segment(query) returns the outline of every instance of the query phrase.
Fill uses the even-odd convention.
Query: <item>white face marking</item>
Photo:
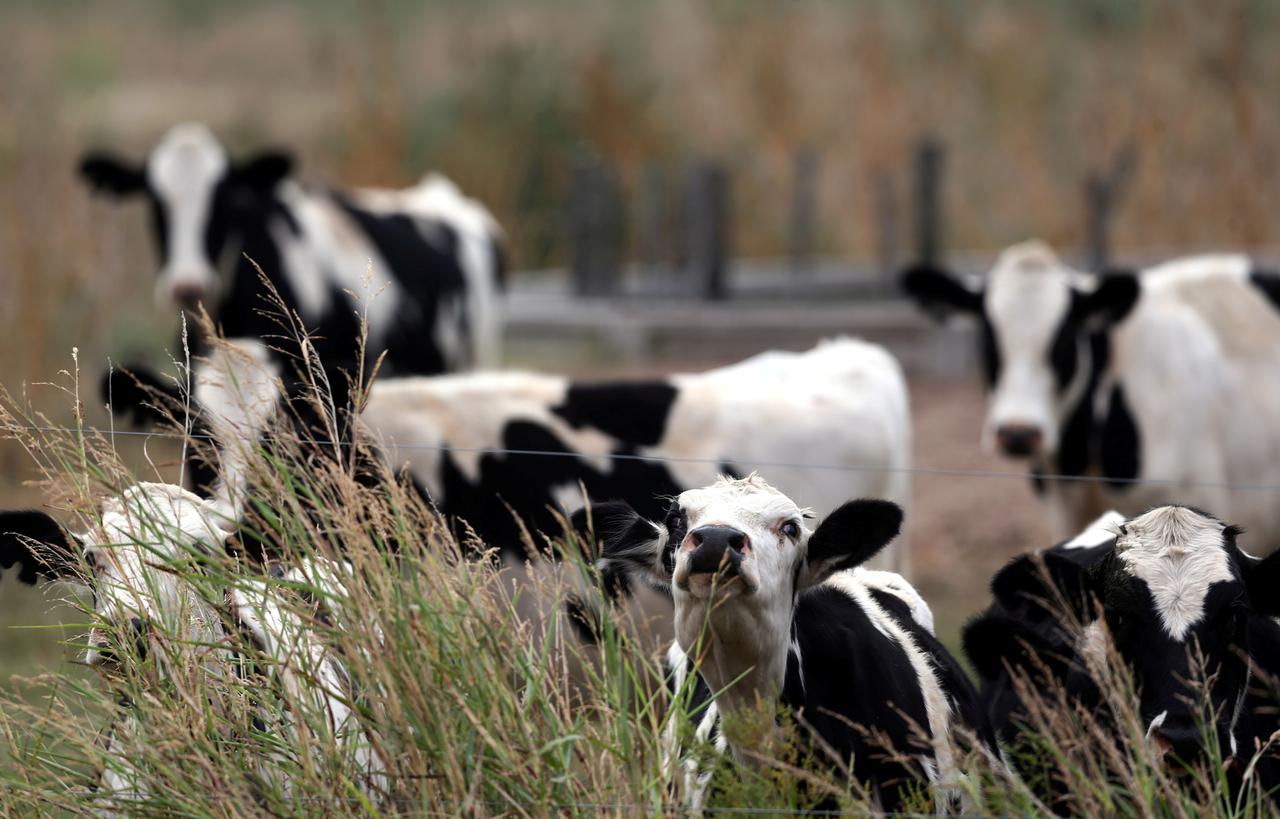
[[[672,577],[677,642],[689,651],[705,637],[702,673],[713,690],[724,691],[722,709],[776,695],[783,683],[794,607],[796,569],[800,566],[810,532],[803,525],[803,509],[755,475],[739,480],[722,478],[710,487],[683,492],[677,500],[687,515],[687,531],[691,533],[703,526],[720,526],[737,530],[747,537],[736,577],[690,573],[690,560],[695,551],[692,535],[675,545],[675,567]],[[791,538],[782,531],[796,522],[798,537]]]
[[[210,503],[180,487],[170,484],[142,483],[129,487],[120,498],[111,499],[103,505],[101,535],[83,535],[86,559],[93,563],[97,615],[110,622],[127,625],[133,618],[164,623],[171,634],[187,635],[193,639],[214,639],[218,620],[215,611],[197,597],[192,587],[167,571],[157,570],[152,566],[192,548],[205,551],[220,548],[234,524],[221,515]],[[98,647],[107,640],[95,627],[89,639],[85,662],[96,663],[101,657]]]
[[[1043,451],[1054,451],[1058,442],[1059,404],[1054,373],[1049,362],[1049,353],[1055,336],[1070,307],[1072,284],[1076,274],[1060,262],[1052,250],[1042,243],[1033,241],[1009,247],[999,257],[990,275],[985,296],[985,311],[993,329],[1000,360],[999,375],[992,394],[983,434],[983,447],[994,452],[997,430],[1006,426],[1022,426],[1040,430]]]
[[[1203,618],[1205,599],[1213,583],[1233,580],[1229,556],[1223,544],[1224,523],[1183,507],[1168,506],[1155,509],[1128,522],[1116,545],[1116,552],[1129,574],[1144,581],[1154,600],[1163,628],[1173,640],[1182,641],[1191,627]]]
[[[205,245],[205,234],[216,186],[227,170],[229,164],[225,150],[208,128],[201,124],[188,123],[173,127],[150,154],[146,168],[148,182],[159,202],[167,228],[167,251],[156,286],[156,299],[163,306],[172,305],[185,294],[197,294],[206,301],[212,296],[218,283],[214,260],[208,258]]]
[[[741,583],[748,592],[769,596],[778,595],[790,600],[794,594],[793,581],[796,567],[804,557],[802,546],[810,533],[803,525],[804,511],[790,499],[760,479],[753,476],[742,480],[722,479],[709,487],[685,491],[677,501],[687,515],[687,532],[706,526],[720,526],[732,528],[746,534],[748,547],[741,565]],[[683,592],[704,597],[711,584],[709,577],[700,576],[690,577],[689,559],[694,550],[692,537],[687,534],[684,543],[678,544],[673,581]],[[789,522],[796,524],[797,538],[787,537],[781,529]],[[736,587],[729,585],[723,590],[732,594]]]

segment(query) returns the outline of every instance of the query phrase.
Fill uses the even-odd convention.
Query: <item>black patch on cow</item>
[[[994,389],[1000,375],[1001,359],[993,325],[983,311],[980,315],[979,340],[980,355],[985,378],[989,389]]]
[[[781,700],[790,710],[802,712],[806,723],[842,761],[852,757],[854,778],[872,782],[888,812],[898,809],[912,789],[927,780],[915,756],[930,749],[922,747],[916,726],[929,726],[923,698],[916,674],[900,644],[880,632],[860,605],[836,588],[821,586],[799,596],[791,634],[799,649],[799,664],[790,652]],[[972,686],[941,645],[895,604],[888,612],[932,658],[949,699],[959,704],[958,718],[987,735]],[[881,732],[900,754],[890,758],[855,725]]]
[[[444,352],[438,348],[435,333],[436,323],[443,303],[464,299],[466,280],[456,255],[456,234],[446,225],[440,224],[440,236],[434,244],[421,228],[419,221],[403,214],[376,214],[363,209],[341,194],[334,193],[333,198],[371,240],[403,290],[405,297],[401,315],[387,341],[388,353],[386,364],[390,371],[432,374],[446,371]]]
[[[661,442],[667,429],[667,421],[679,390],[665,381],[590,384],[571,384],[563,403],[551,409],[574,428],[593,427],[617,439],[639,446],[655,446]]]
[[[1250,283],[1261,291],[1274,307],[1280,308],[1280,273],[1270,270],[1255,268],[1249,274]]]
[[[73,539],[60,524],[44,512],[31,510],[0,513],[0,569],[8,570],[15,566],[19,568],[18,581],[32,586],[42,577],[50,579],[74,574],[74,558]]]
[[[745,476],[736,466],[730,462],[726,461],[720,464],[719,470],[721,475],[737,480],[744,478]]]
[[[1080,298],[1073,289],[1071,293],[1071,304],[1056,330],[1048,352],[1048,363],[1055,379],[1055,385],[1059,394],[1065,391],[1075,376],[1078,364],[1078,347],[1082,330],[1080,318]]]
[[[1112,388],[1107,416],[1102,429],[1100,455],[1103,476],[1114,490],[1132,486],[1132,482],[1139,474],[1141,466],[1139,432],[1133,416],[1127,405],[1122,387],[1118,384]]]
[[[109,405],[113,415],[125,418],[137,426],[162,425],[172,420],[175,412],[181,413],[183,393],[175,379],[161,377],[145,365],[131,364],[120,368],[114,368],[105,373],[100,384],[100,394],[103,401]]]

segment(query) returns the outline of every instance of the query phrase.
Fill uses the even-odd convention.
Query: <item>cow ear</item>
[[[1140,295],[1140,284],[1137,274],[1130,271],[1112,270],[1102,274],[1098,286],[1091,292],[1083,294],[1081,305],[1085,322],[1095,328],[1100,329],[1116,324],[1127,316],[1136,303]]]
[[[910,267],[900,275],[900,284],[905,293],[936,320],[942,321],[957,313],[981,314],[983,307],[983,293],[967,286],[950,272],[926,263],[920,263]]]
[[[596,563],[603,575],[632,575],[661,588],[669,588],[672,570],[666,558],[668,534],[665,528],[642,517],[625,501],[611,501],[592,505],[579,510],[571,516],[571,525],[575,532],[600,546]]]
[[[0,511],[0,570],[19,566],[18,580],[32,586],[42,577],[48,579],[75,576],[77,563],[75,554],[80,542],[48,514],[38,511]]]
[[[94,190],[118,197],[122,197],[142,191],[147,187],[145,172],[141,167],[104,152],[92,152],[85,155],[80,162],[79,169],[80,174]]]
[[[234,172],[235,179],[248,187],[260,192],[267,192],[275,188],[277,184],[290,175],[294,164],[293,156],[284,150],[266,150],[239,163]]]
[[[1011,610],[1024,610],[1030,606],[1054,616],[1069,614],[1080,620],[1091,619],[1094,589],[1093,576],[1088,568],[1056,552],[1052,552],[1024,555],[1014,559],[996,574],[991,583],[992,592],[995,599]]]
[[[860,565],[874,556],[899,533],[903,519],[902,508],[886,500],[861,499],[847,502],[828,515],[818,526],[808,541],[804,563],[798,585],[802,589],[819,584],[833,573]]]

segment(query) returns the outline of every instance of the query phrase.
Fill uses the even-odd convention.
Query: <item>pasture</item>
[[[582,383],[661,379],[725,367],[769,350],[804,351],[833,334],[867,338],[900,361],[910,399],[910,490],[903,529],[911,583],[930,607],[939,642],[974,676],[961,631],[989,602],[991,577],[1014,556],[1051,546],[1060,535],[1032,485],[1030,463],[979,448],[989,408],[979,321],[935,325],[898,287],[898,273],[918,258],[985,275],[1006,245],[1039,236],[1076,266],[1102,247],[1121,269],[1214,249],[1245,253],[1262,269],[1279,259],[1277,167],[1280,7],[1242,0],[1208,16],[1196,3],[911,4],[624,3],[229,2],[127,0],[116,4],[0,4],[0,510],[44,509],[76,531],[134,482],[193,483],[180,438],[149,433],[107,412],[98,385],[107,368],[141,363],[172,372],[181,327],[207,353],[193,308],[157,284],[154,204],[93,194],[76,169],[88,150],[104,150],[144,171],[147,153],[175,123],[207,123],[234,161],[282,147],[309,191],[408,188],[438,170],[492,215],[503,369],[547,372]],[[160,558],[161,571],[215,601],[243,594],[340,661],[344,693],[315,695],[317,668],[267,648],[216,604],[226,630],[214,641],[190,640],[164,624],[135,624],[117,661],[91,667],[82,661],[100,599],[72,584],[21,585],[12,570],[0,575],[0,807],[9,813],[515,815],[680,814],[692,789],[670,785],[668,724],[688,740],[702,714],[665,688],[661,661],[671,623],[597,601],[593,545],[579,532],[530,565],[476,558],[486,548],[430,508],[421,475],[314,459],[311,434],[282,425],[249,444],[241,470],[254,479],[235,547],[259,535],[281,548],[274,561],[347,560],[354,578],[341,594],[278,567],[273,600],[220,553]],[[1064,683],[1027,672],[1016,680],[1034,737],[1018,778],[970,730],[956,728],[955,806],[910,787],[902,809],[927,813],[954,806],[978,814],[1268,815],[1274,807],[1255,780],[1240,788],[1235,750],[1213,745],[1183,771],[1150,741],[1160,722],[1136,706],[1142,686],[1115,651],[1093,674],[1103,697],[1087,710]],[[818,805],[853,814],[874,808],[878,794],[807,742],[793,715],[769,703],[727,728],[760,740],[759,755],[697,753],[701,769],[716,771],[709,812],[791,813]],[[371,304],[429,305],[386,331],[404,356],[378,377],[468,369],[465,336],[482,325],[454,292],[415,292],[387,268],[342,269],[319,297],[303,288],[283,298],[343,305],[344,283],[376,281]],[[384,228],[405,213],[378,192],[331,207],[373,237],[351,257],[391,259]],[[456,221],[421,242],[472,296],[490,236],[466,250]],[[812,483],[858,486],[858,466],[832,468],[810,455],[795,467]],[[361,751],[343,744],[332,713],[335,701],[359,716]],[[796,427],[761,404],[760,430]],[[1220,705],[1207,696],[1194,706],[1208,721]],[[323,405],[308,382],[296,406]],[[1133,472],[1135,486],[1160,485],[1161,475]],[[650,445],[628,439],[617,464]],[[102,795],[100,781],[137,783]],[[1180,402],[1195,391],[1171,376]],[[288,246],[277,267],[305,254]],[[1068,796],[1043,793],[1051,778]]]

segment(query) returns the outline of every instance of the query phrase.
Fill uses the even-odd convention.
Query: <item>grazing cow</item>
[[[225,335],[269,340],[288,335],[274,309],[273,291],[313,334],[322,359],[357,360],[361,316],[367,317],[370,361],[385,350],[388,373],[433,374],[496,364],[500,337],[497,291],[502,275],[502,233],[488,212],[445,178],[434,174],[404,190],[307,190],[291,178],[292,158],[272,150],[235,163],[209,129],[197,123],[173,126],[140,166],[104,153],[91,153],[82,160],[80,171],[93,189],[118,197],[144,193],[151,206],[152,225],[161,263],[155,294],[162,305],[189,308],[201,303]]]
[[[1246,763],[1280,726],[1273,695],[1250,684],[1254,671],[1272,678],[1280,671],[1280,628],[1271,617],[1280,612],[1274,591],[1280,578],[1280,556],[1257,559],[1237,548],[1238,529],[1190,507],[1163,506],[1126,521],[1111,516],[1077,539],[1037,555],[1017,558],[998,573],[991,584],[995,601],[989,610],[966,627],[963,647],[983,678],[983,701],[1003,743],[1016,746],[1025,727],[1025,705],[1016,692],[1010,672],[1047,673],[1074,700],[1092,710],[1105,699],[1097,678],[1113,656],[1127,663],[1141,700],[1134,704],[1156,753],[1190,763],[1206,752],[1204,725],[1225,758],[1240,756]],[[1265,789],[1280,785],[1276,761],[1270,752],[1256,766]],[[1208,717],[1199,710],[1207,699],[1215,712]]]
[[[834,753],[837,764],[851,764],[855,780],[868,784],[884,810],[898,810],[914,782],[938,786],[938,809],[949,808],[949,791],[960,783],[954,729],[963,724],[986,736],[975,693],[958,664],[910,611],[923,603],[903,581],[856,569],[894,538],[903,520],[900,507],[883,500],[853,500],[832,511],[811,531],[806,524],[806,510],[753,474],[745,479],[722,478],[710,486],[681,493],[658,524],[620,502],[599,503],[588,512],[595,532],[602,533],[601,568],[630,574],[672,594],[675,606],[675,642],[667,656],[679,688],[693,675],[694,714],[702,712],[696,734],[748,763],[762,747],[734,724],[760,703],[780,703],[801,722],[817,754]],[[697,805],[706,782],[697,775],[696,763],[682,762],[692,781],[686,795]],[[577,514],[579,526],[586,526],[587,510]]]
[[[982,434],[983,447],[1029,461],[1058,537],[1068,537],[1104,509],[1114,508],[1129,516],[1165,503],[1185,503],[1216,511],[1252,532],[1259,552],[1268,553],[1280,545],[1280,508],[1267,493],[1251,491],[1250,485],[1280,485],[1280,329],[1280,276],[1256,270],[1245,256],[1200,256],[1167,263],[1141,272],[1091,276],[1069,269],[1044,243],[1028,242],[1003,251],[984,285],[972,285],[934,267],[918,266],[905,273],[902,284],[911,296],[934,315],[965,313],[978,317],[990,400]]]
[[[581,383],[562,377],[524,373],[487,373],[375,381],[366,396],[359,420],[391,466],[404,467],[443,514],[470,527],[485,542],[522,559],[531,533],[561,534],[561,515],[582,506],[582,497],[624,499],[646,516],[661,516],[671,495],[710,482],[718,475],[768,468],[781,490],[807,498],[818,515],[833,511],[848,493],[889,498],[905,506],[909,492],[910,424],[905,384],[896,361],[879,346],[842,338],[824,343],[805,353],[769,352],[724,368],[648,381]],[[213,414],[206,381],[228,382],[225,363],[198,366],[193,379],[199,416]],[[906,574],[905,550],[896,542],[876,558],[876,566]],[[122,389],[112,408],[120,413],[143,399],[142,392]],[[262,379],[247,379],[245,364],[239,364],[232,382],[248,392]],[[267,419],[270,413],[236,410],[236,417]],[[268,360],[246,343],[247,359]],[[236,422],[240,438],[253,424]],[[173,392],[152,375],[147,383]],[[218,406],[234,403],[220,396]],[[265,406],[250,396],[252,407]]]
[[[138,483],[103,504],[100,523],[83,534],[72,533],[43,512],[0,512],[0,566],[20,565],[19,579],[33,584],[39,576],[85,581],[94,595],[95,623],[89,636],[84,662],[111,672],[125,653],[139,658],[154,650],[185,674],[197,667],[212,687],[247,684],[243,664],[232,655],[228,628],[240,630],[240,645],[251,645],[268,663],[267,684],[280,687],[280,707],[260,709],[254,720],[258,730],[275,729],[289,740],[280,747],[296,747],[303,732],[321,730],[351,760],[353,774],[366,790],[380,783],[382,766],[351,709],[351,682],[342,660],[315,634],[303,609],[285,602],[291,588],[321,589],[319,606],[332,606],[341,599],[348,569],[322,558],[303,559],[290,568],[278,567],[270,575],[229,578],[213,598],[209,587],[174,569],[185,559],[220,553],[236,524],[212,503],[172,484]],[[127,806],[147,797],[129,745],[137,741],[138,723],[131,702],[124,696],[120,713],[106,736],[107,763],[97,789],[115,803]],[[288,782],[274,782],[287,795]]]

